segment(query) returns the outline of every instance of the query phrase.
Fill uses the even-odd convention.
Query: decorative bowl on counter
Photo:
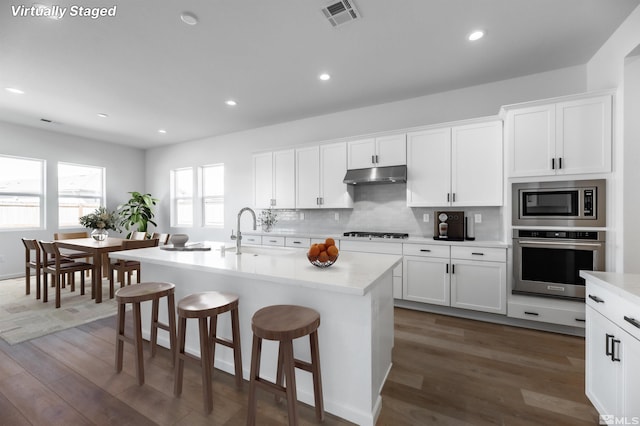
[[[331,259],[325,261],[321,261],[318,257],[313,257],[307,254],[307,257],[310,263],[315,266],[322,268],[326,268],[332,265],[337,261],[338,255],[337,255]]]
[[[327,238],[324,243],[316,243],[311,246],[307,253],[307,257],[310,263],[317,267],[324,268],[331,266],[337,261],[339,251],[333,238]]]
[[[172,234],[170,238],[170,243],[172,243],[174,247],[184,247],[186,243],[189,239],[189,236],[186,234]]]

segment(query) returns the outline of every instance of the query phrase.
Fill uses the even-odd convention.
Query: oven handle
[[[604,243],[598,243],[576,242],[565,242],[543,241],[539,241],[517,240],[518,244],[523,245],[544,245],[567,246],[573,246],[580,247],[578,246],[593,247],[602,247]]]

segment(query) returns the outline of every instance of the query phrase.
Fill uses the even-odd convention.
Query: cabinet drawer
[[[258,235],[242,235],[242,244],[262,245],[262,237]]]
[[[402,255],[402,243],[361,241],[341,240],[340,243],[340,251],[348,251],[372,253],[389,254],[393,254]]]
[[[311,239],[309,238],[300,238],[286,237],[285,240],[285,246],[289,247],[304,248],[306,249],[310,247],[311,243]]]
[[[586,294],[586,304],[601,314],[636,338],[640,340],[640,307],[617,294],[602,287],[593,284],[587,281]]]
[[[450,247],[446,245],[413,244],[403,244],[403,255],[419,256],[432,257],[445,258],[449,258],[450,254]]]
[[[585,328],[585,316],[584,305],[581,305],[583,309],[568,310],[555,308],[515,303],[508,303],[508,317],[525,319],[530,320],[577,327]]]
[[[451,246],[451,258],[459,259],[474,260],[485,261],[506,262],[506,249],[498,248],[476,247],[471,247]]]
[[[280,236],[263,236],[262,239],[262,245],[280,246],[284,246],[285,244],[285,238]]]

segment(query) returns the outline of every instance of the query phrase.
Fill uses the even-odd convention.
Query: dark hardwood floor
[[[580,338],[485,323],[401,309],[396,309],[394,365],[383,391],[383,407],[377,425],[597,425],[597,414],[584,395],[584,340]],[[114,372],[115,317],[111,317],[12,346],[0,339],[0,425],[191,425],[245,425],[248,384],[241,390],[236,389],[233,377],[216,369],[214,373],[214,409],[211,415],[203,415],[199,368],[186,363],[183,393],[179,399],[173,397],[173,372],[167,350],[162,348],[152,360],[145,351],[146,385],[137,386],[131,345],[125,345],[125,366],[121,375]],[[275,403],[271,395],[259,391],[258,425],[287,425],[286,407]],[[299,403],[298,408],[302,425],[317,424],[311,407]],[[334,416],[327,415],[324,425],[349,424]]]

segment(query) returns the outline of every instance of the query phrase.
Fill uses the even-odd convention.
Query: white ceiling
[[[66,16],[59,20],[36,17],[14,17],[11,6],[30,3],[2,1],[0,16],[0,120],[144,148],[185,141],[379,103],[398,100],[586,63],[636,6],[640,0],[354,0],[362,18],[334,29],[319,10],[331,2],[324,0],[116,0],[48,1],[47,5],[117,6],[116,16],[95,19]],[[468,32],[481,27],[488,34],[475,44],[465,40]],[[179,16],[187,10],[200,19],[196,26],[185,25]],[[331,81],[323,82],[317,78],[321,72],[331,73]],[[9,86],[25,91],[21,96],[3,90]],[[239,104],[228,108],[224,102],[232,97]],[[108,113],[108,118],[98,118],[97,113]],[[157,132],[161,128],[168,130],[164,135]]]

